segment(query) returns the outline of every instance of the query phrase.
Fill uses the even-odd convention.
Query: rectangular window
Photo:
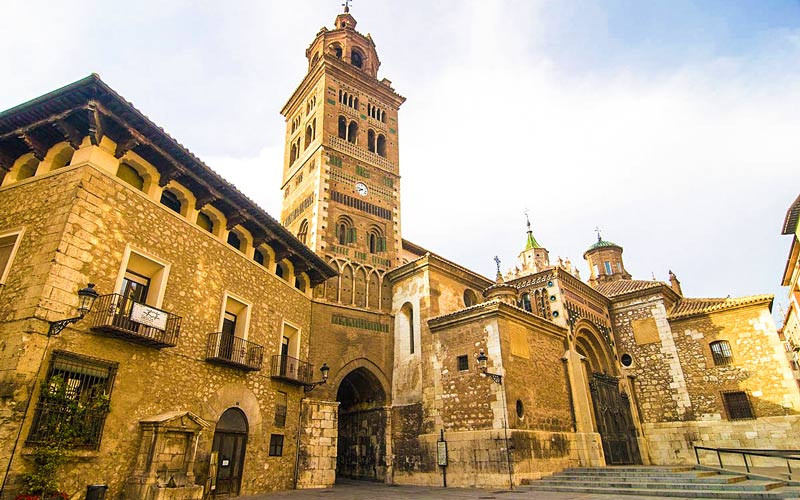
[[[607,275],[609,275],[613,273],[612,269],[611,264],[609,261],[605,261],[604,264],[605,271]]]
[[[106,417],[109,410],[110,395],[117,367],[117,363],[79,355],[59,350],[54,350],[45,381],[42,386],[28,439],[26,444],[44,444],[58,440],[67,440],[77,447],[98,449]]]
[[[469,369],[468,355],[462,355],[457,357],[458,370],[461,371],[465,371]]]
[[[278,392],[276,396],[275,416],[274,423],[274,427],[285,427],[286,418],[287,412],[287,394],[283,392]]]
[[[127,247],[117,283],[117,289],[122,298],[124,309],[130,310],[133,302],[144,304],[157,308],[161,307],[165,288],[170,266],[129,247]]]
[[[747,393],[742,391],[722,392],[724,406],[729,420],[753,419],[755,416]]]
[[[11,267],[11,265],[21,240],[21,232],[16,232],[16,233],[0,235],[0,285],[5,283]]]
[[[269,451],[269,456],[282,456],[283,450],[284,436],[277,434],[271,434],[270,440]]]
[[[594,272],[594,276],[598,276],[600,275],[599,270],[599,266],[596,264],[594,264],[593,267]]]

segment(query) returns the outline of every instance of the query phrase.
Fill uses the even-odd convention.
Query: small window
[[[469,369],[469,359],[467,355],[462,355],[457,357],[457,363],[459,372],[460,371],[465,371]]]
[[[31,158],[22,165],[20,167],[17,174],[17,182],[34,176],[35,175],[39,165],[39,161],[35,158]]]
[[[611,264],[609,261],[605,261],[604,264],[605,271],[607,275],[613,274],[613,272]]]
[[[755,418],[751,404],[747,393],[740,391],[722,392],[725,410],[730,420],[752,419]]]
[[[358,51],[356,50],[352,50],[351,53],[351,61],[352,65],[358,68],[362,68],[363,66],[363,58],[362,54]]]
[[[596,264],[593,265],[594,276],[598,276],[600,275],[599,270],[599,266]]]
[[[288,282],[289,276],[289,270],[284,262],[278,262],[276,265],[276,269],[275,274],[280,278]]]
[[[265,257],[263,252],[259,249],[255,249],[254,251],[254,255],[253,257],[254,261],[263,266],[265,261]]]
[[[0,285],[4,284],[10,271],[11,265],[21,239],[21,233],[13,233],[15,234],[0,235]]]
[[[521,296],[520,303],[520,308],[528,312],[532,312],[532,304],[530,299],[530,295],[529,293],[525,293]]]
[[[125,163],[121,163],[118,169],[116,176],[125,182],[139,190],[144,191],[144,179],[135,168]]]
[[[169,272],[169,265],[153,260],[129,248],[127,260],[123,261],[123,266],[120,270],[121,276],[118,277],[120,300],[120,307],[129,313],[134,303],[145,304],[156,308],[160,307]]]
[[[627,353],[626,353],[621,356],[620,361],[623,366],[627,368],[631,367],[633,364],[633,359],[631,355]]]
[[[271,434],[270,440],[269,451],[269,456],[282,456],[283,450],[284,436],[277,434]]]
[[[276,396],[275,416],[274,423],[274,427],[285,427],[287,411],[287,394],[283,392],[278,392]]]
[[[298,239],[304,244],[308,243],[307,242],[307,238],[309,225],[307,220],[305,218],[301,223],[298,232]]]
[[[516,412],[517,416],[519,419],[523,419],[524,415],[524,405],[522,401],[518,399],[516,402]]]
[[[180,214],[182,206],[181,202],[177,195],[173,192],[169,190],[164,190],[160,199],[160,203],[176,213]]]
[[[383,134],[379,134],[377,138],[376,147],[376,151],[378,155],[382,157],[386,157],[386,139]]]
[[[203,212],[199,212],[197,218],[197,225],[210,233],[214,233],[214,223],[210,216]]]
[[[732,364],[733,360],[732,353],[729,342],[722,340],[724,341],[716,341],[711,343],[710,347],[714,363],[717,366],[723,366]]]
[[[341,59],[342,57],[343,52],[341,47],[340,46],[336,46],[334,49],[334,54],[336,58]]]
[[[234,248],[241,251],[241,239],[237,233],[233,231],[229,231],[227,239],[227,243]]]
[[[51,443],[54,439],[68,439],[73,446],[94,449],[99,447],[106,416],[108,414],[111,391],[117,367],[116,363],[70,353],[65,351],[54,350],[45,382],[40,393],[27,444]],[[75,434],[63,436],[63,424],[66,420],[78,423],[74,428]]]
[[[474,291],[470,289],[466,289],[463,294],[463,300],[466,307],[470,307],[476,305],[478,302],[477,296]]]

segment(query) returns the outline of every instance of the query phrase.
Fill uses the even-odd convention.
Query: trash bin
[[[97,484],[93,485],[87,485],[86,500],[104,500],[108,486],[103,484]]]

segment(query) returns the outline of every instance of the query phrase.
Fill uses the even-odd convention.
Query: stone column
[[[333,486],[336,476],[337,443],[338,437],[338,402],[318,400],[303,399],[301,403],[301,418],[300,441],[297,464],[297,488],[327,488]]]
[[[594,429],[592,415],[593,408],[591,398],[586,389],[586,378],[584,357],[572,349],[566,351],[563,358],[566,362],[575,418],[577,455],[581,465],[586,466],[603,466],[605,463],[600,435]]]

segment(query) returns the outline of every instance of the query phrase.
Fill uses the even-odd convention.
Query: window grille
[[[725,341],[717,341],[710,344],[714,364],[718,366],[732,365],[733,361],[732,353],[729,342]]]
[[[469,369],[468,356],[466,355],[462,355],[457,357],[458,369],[460,371],[464,371]]]
[[[111,362],[58,350],[54,350],[46,377],[42,385],[32,425],[26,444],[44,444],[56,440],[65,441],[74,446],[95,449],[99,447],[106,416],[109,410],[110,395],[118,363]]]
[[[748,395],[742,391],[731,391],[722,393],[725,409],[729,419],[731,420],[752,419],[755,417]]]
[[[269,451],[269,456],[282,456],[284,439],[284,435],[275,434],[271,434],[270,440]]]

